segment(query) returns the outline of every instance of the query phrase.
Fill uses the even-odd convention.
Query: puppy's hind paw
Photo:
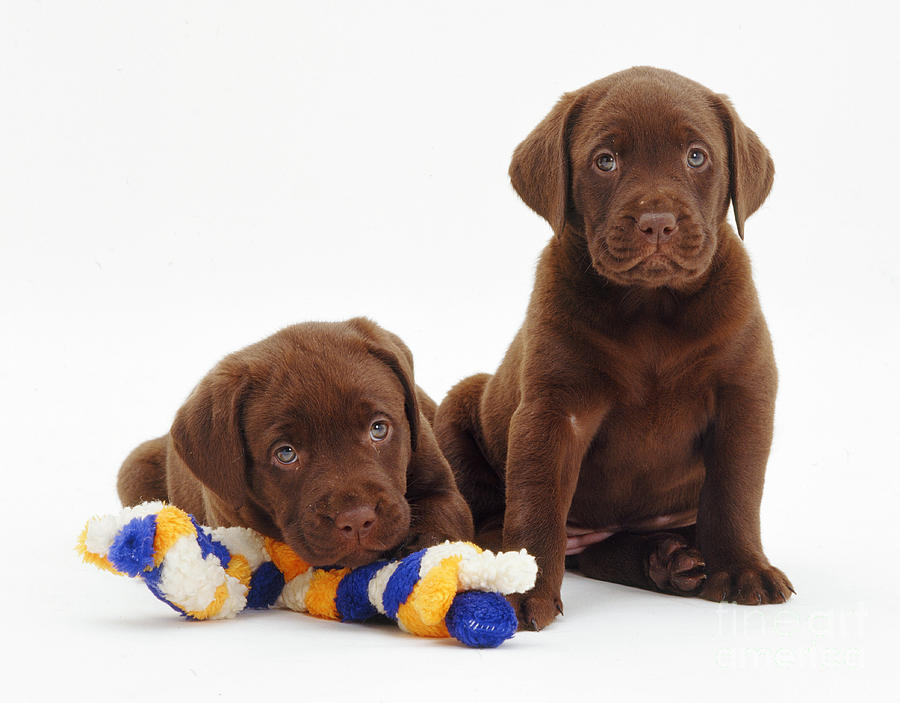
[[[704,562],[700,553],[696,548],[691,547],[684,537],[674,533],[662,536],[652,549],[648,557],[646,566],[649,577],[661,592],[686,596],[696,595],[705,578],[704,569]]]

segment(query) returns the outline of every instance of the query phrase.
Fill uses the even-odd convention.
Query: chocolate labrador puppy
[[[773,161],[755,133],[743,124],[726,98],[676,74],[651,68],[634,68],[608,77],[566,95],[515,151],[509,171],[513,186],[528,206],[549,221],[555,235],[541,256],[526,319],[495,375],[470,376],[453,388],[436,413],[435,432],[474,515],[477,535],[487,546],[530,550],[542,568],[535,588],[516,603],[522,625],[541,630],[561,611],[560,588],[566,562],[592,577],[669,593],[751,604],[785,601],[793,589],[786,576],[768,562],[760,542],[759,510],[772,433],[777,378],[770,337],[756,296],[747,254],[725,217],[731,202],[741,239],[745,219],[760,207],[772,187]]]
[[[344,323],[308,323],[291,326],[222,360],[197,386],[177,414],[169,434],[138,446],[118,472],[118,493],[124,506],[160,498],[194,514],[201,523],[213,526],[245,526],[288,544],[309,564],[356,567],[403,547],[414,549],[448,539],[472,539],[472,516],[455,484],[451,469],[439,450],[430,424],[435,406],[429,397],[414,385],[412,356],[401,340],[365,318],[357,318]]]

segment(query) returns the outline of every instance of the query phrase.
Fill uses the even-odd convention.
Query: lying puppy
[[[511,183],[525,202],[550,223],[556,235],[542,254],[526,319],[496,374],[470,377],[453,388],[438,410],[434,430],[473,512],[479,540],[504,549],[528,548],[542,567],[537,586],[518,603],[521,624],[540,630],[562,611],[560,588],[566,559],[591,577],[667,592],[751,604],[786,601],[793,588],[782,572],[770,565],[760,544],[759,510],[772,433],[777,378],[770,337],[753,286],[748,256],[725,218],[731,202],[741,239],[744,222],[763,203],[773,182],[774,164],[757,136],[741,122],[726,98],[674,73],[637,67],[608,77],[566,95],[515,151],[510,168]]]
[[[471,514],[456,486],[449,466],[438,449],[430,423],[436,406],[414,383],[411,353],[400,339],[361,317],[344,323],[307,323],[289,327],[260,342],[226,357],[201,381],[178,412],[169,434],[142,444],[125,460],[118,477],[118,493],[124,506],[161,498],[193,514],[203,525],[248,527],[288,544],[309,564],[356,567],[403,546],[413,549],[448,539],[472,539]]]

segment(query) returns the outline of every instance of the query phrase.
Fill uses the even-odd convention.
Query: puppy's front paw
[[[563,613],[563,608],[561,598],[558,594],[554,596],[547,596],[532,592],[524,595],[516,594],[507,597],[517,613],[520,630],[530,630],[539,631],[551,623],[557,615]]]
[[[661,592],[679,595],[695,595],[706,577],[703,571],[704,563],[700,552],[691,546],[683,536],[674,533],[663,535],[651,550],[646,563],[648,576]]]
[[[774,567],[773,566],[737,567],[730,569],[711,569],[707,571],[707,577],[699,596],[715,602],[728,601],[744,605],[759,605],[786,602],[795,591],[791,583],[782,571]]]

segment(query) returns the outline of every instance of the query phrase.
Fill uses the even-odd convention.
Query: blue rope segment
[[[197,542],[201,550],[201,554],[204,559],[210,554],[214,554],[223,568],[227,568],[230,562],[231,556],[229,550],[221,543],[213,539],[209,533],[197,522],[191,514],[190,518],[197,534]]]
[[[342,579],[337,588],[335,603],[341,621],[362,621],[377,615],[377,609],[370,603],[368,595],[368,587],[369,583],[376,573],[389,562],[380,561],[353,570]]]
[[[284,576],[273,562],[263,562],[251,577],[246,607],[254,609],[263,609],[271,607],[280,595],[285,585]]]
[[[134,518],[126,524],[115,538],[107,553],[107,557],[111,564],[119,571],[133,577],[154,566],[154,541],[156,530],[156,515],[148,515],[141,518]]]
[[[517,618],[513,608],[503,595],[491,592],[470,591],[457,594],[446,615],[445,622],[448,632],[455,638],[469,647],[484,648],[495,648],[514,635],[517,629]]]
[[[388,581],[383,597],[383,603],[386,614],[392,619],[396,619],[399,606],[406,602],[419,579],[419,574],[421,562],[426,550],[423,549],[408,556],[403,559]]]

